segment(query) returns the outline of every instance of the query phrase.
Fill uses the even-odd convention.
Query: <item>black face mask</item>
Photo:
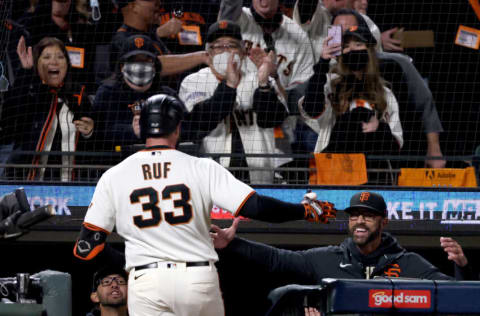
[[[342,55],[342,59],[341,60],[343,64],[351,70],[353,71],[357,71],[365,69],[368,63],[369,59],[368,51],[365,49],[361,49],[363,50],[353,50],[347,53]]]

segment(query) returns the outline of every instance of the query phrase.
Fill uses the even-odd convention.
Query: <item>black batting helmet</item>
[[[158,94],[148,98],[146,101],[141,102],[140,125],[140,131],[141,137],[144,141],[148,137],[163,137],[173,133],[180,122],[181,122],[186,111],[184,104],[178,98],[164,94]]]

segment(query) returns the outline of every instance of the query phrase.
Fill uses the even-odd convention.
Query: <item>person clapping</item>
[[[75,160],[73,155],[61,155],[29,154],[24,151],[47,152],[53,151],[74,152],[86,144],[82,141],[91,137],[94,127],[94,121],[90,112],[90,106],[84,95],[84,86],[72,82],[69,75],[70,65],[69,57],[63,42],[53,37],[44,37],[34,48],[26,47],[23,36],[18,43],[17,52],[23,67],[16,76],[14,87],[7,93],[2,116],[4,132],[2,136],[4,142],[14,142],[14,150],[8,162],[16,164],[31,164],[32,168],[20,173],[10,170],[6,176],[31,180],[51,180],[70,181],[74,178],[73,167]],[[35,167],[47,164],[62,165],[62,168]]]

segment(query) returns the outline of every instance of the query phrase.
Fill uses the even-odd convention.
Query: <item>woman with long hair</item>
[[[73,167],[75,160],[74,155],[52,155],[39,153],[55,151],[68,152],[78,151],[79,146],[84,145],[83,140],[89,138],[93,134],[94,122],[91,113],[90,106],[84,93],[85,87],[75,83],[70,79],[69,72],[70,66],[69,57],[63,42],[56,38],[48,37],[41,39],[33,49],[25,46],[25,41],[22,36],[19,42],[17,50],[22,66],[16,78],[13,89],[8,92],[3,106],[2,121],[3,130],[2,137],[3,141],[10,141],[14,143],[14,150],[8,162],[16,164],[31,164],[33,168],[28,168],[23,172],[9,172],[9,176],[15,179],[40,180],[71,181],[74,177]],[[36,167],[36,165],[62,165],[62,168]],[[33,151],[40,154],[21,153],[17,151]]]
[[[332,37],[327,37],[324,43],[321,59],[314,67],[314,74],[309,81],[305,97],[299,101],[300,112],[308,125],[319,134],[316,146],[315,152],[363,153],[368,154],[397,154],[403,143],[403,134],[399,116],[398,104],[393,94],[387,87],[387,83],[381,78],[374,48],[377,42],[368,29],[361,26],[355,26],[345,31],[342,40],[342,44],[328,45]],[[334,59],[339,55],[336,63],[330,70],[330,60]]]

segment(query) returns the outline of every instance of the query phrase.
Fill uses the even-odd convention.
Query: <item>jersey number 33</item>
[[[158,205],[159,201],[158,191],[151,187],[136,189],[130,195],[130,202],[133,204],[140,203],[140,199],[143,197],[147,197],[148,201],[141,204],[142,206],[143,212],[151,212],[151,218],[146,219],[141,215],[133,216],[133,221],[136,226],[140,228],[146,228],[158,226],[162,220],[162,212]],[[180,193],[180,198],[173,201],[174,208],[182,208],[183,212],[181,215],[175,215],[173,211],[163,211],[163,214],[166,222],[172,225],[186,224],[191,220],[193,216],[191,203],[189,203],[190,199],[190,190],[185,184],[178,184],[176,185],[169,185],[164,188],[161,194],[163,200],[168,200],[172,198],[172,194]]]

